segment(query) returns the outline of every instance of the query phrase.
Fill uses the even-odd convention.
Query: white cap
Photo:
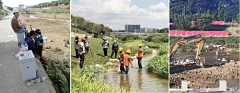
[[[116,40],[113,41],[116,42]]]
[[[14,8],[13,10],[13,14],[14,13],[20,12],[18,8]]]

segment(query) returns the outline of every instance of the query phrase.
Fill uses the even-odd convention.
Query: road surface
[[[16,53],[19,48],[17,45],[17,39],[16,35],[12,29],[11,26],[11,19],[13,15],[9,14],[11,15],[6,16],[3,20],[0,20],[0,62],[0,89],[2,92],[9,93],[48,93],[49,91],[46,86],[45,82],[39,83],[32,86],[28,87],[24,84],[26,84],[22,79],[22,75],[20,67],[20,64],[18,60],[15,56]],[[39,70],[41,74],[44,72],[45,72],[41,66],[39,66],[39,62],[37,62]],[[43,75],[45,76],[46,74],[44,73]]]

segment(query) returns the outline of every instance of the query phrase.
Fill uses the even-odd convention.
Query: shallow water
[[[154,57],[157,53],[154,49],[154,51],[152,55],[145,56],[142,61],[142,64],[143,68],[141,69],[138,68],[137,59],[134,59],[133,62],[133,68],[130,68],[130,69],[127,76],[125,73],[120,73],[118,66],[117,68],[114,68],[108,69],[99,77],[102,79],[110,85],[112,85],[118,88],[123,88],[129,91],[139,92],[143,92],[143,93],[147,92],[150,93],[163,92],[167,92],[168,90],[168,80],[166,79],[162,79],[148,72],[146,67],[148,60],[149,60]]]

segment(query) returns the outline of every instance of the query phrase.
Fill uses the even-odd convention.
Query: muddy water
[[[217,58],[216,55],[216,50],[211,50],[213,51],[206,52],[202,52],[202,57],[205,57],[206,63],[206,65],[210,65],[214,66],[215,65],[219,65],[221,63],[225,63],[221,60],[224,58],[228,61],[227,62],[231,60],[238,61],[239,61],[239,54],[238,52],[230,53],[228,56],[227,53],[223,51],[219,51],[218,54]],[[175,60],[183,60],[188,59],[195,60],[196,53],[194,52],[184,52],[182,53],[176,53],[175,56]]]
[[[112,85],[118,88],[123,88],[129,91],[140,92],[144,93],[146,92],[150,93],[163,92],[167,92],[168,90],[168,80],[166,79],[162,79],[148,72],[146,66],[148,61],[154,57],[157,54],[155,50],[152,55],[146,56],[143,58],[142,62],[143,68],[141,69],[138,68],[137,59],[134,59],[133,62],[133,68],[130,68],[128,75],[127,75],[124,73],[120,73],[119,68],[112,68],[105,71],[100,77],[102,79],[110,85]]]

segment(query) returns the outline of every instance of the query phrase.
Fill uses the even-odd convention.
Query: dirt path
[[[190,70],[185,70],[184,72],[178,73],[170,74],[170,88],[180,88],[181,84],[181,80],[187,80],[188,82],[188,87],[191,88],[197,89],[202,88],[218,88],[219,86],[219,80],[227,80],[228,86],[228,88],[234,89],[238,89],[240,88],[239,85],[239,62],[229,62],[231,63],[227,63],[224,65],[214,67],[206,68],[201,68]],[[183,70],[186,67],[182,67]]]
[[[129,73],[127,76],[125,73],[120,73],[119,68],[112,68],[105,71],[104,72],[101,76],[101,80],[102,79],[107,82],[108,82],[109,85],[112,85],[119,88],[123,88],[129,91],[140,92],[144,93],[148,92],[149,93],[166,92],[168,91],[168,80],[166,79],[161,79],[158,77],[150,73],[148,73],[146,66],[148,61],[154,57],[154,56],[158,53],[154,50],[152,55],[146,56],[143,58],[142,63],[143,67],[144,68],[140,69],[138,67],[137,59],[134,59],[133,62],[133,68],[130,68]]]
[[[61,55],[70,51],[70,49],[69,47],[65,47],[65,42],[69,40],[70,39],[69,35],[70,27],[70,23],[68,22],[54,20],[38,19],[34,18],[30,18],[26,15],[21,15],[20,18],[21,22],[27,25],[28,28],[30,24],[31,25],[32,25],[33,30],[38,29],[40,29],[42,33],[43,36],[48,37],[47,39],[48,39],[46,43],[45,42],[44,47],[51,46],[51,49],[48,49],[44,48],[43,53],[43,58],[48,59],[55,59],[56,56]]]
[[[239,31],[239,27],[228,27],[227,30],[232,34],[240,34],[235,31]]]

